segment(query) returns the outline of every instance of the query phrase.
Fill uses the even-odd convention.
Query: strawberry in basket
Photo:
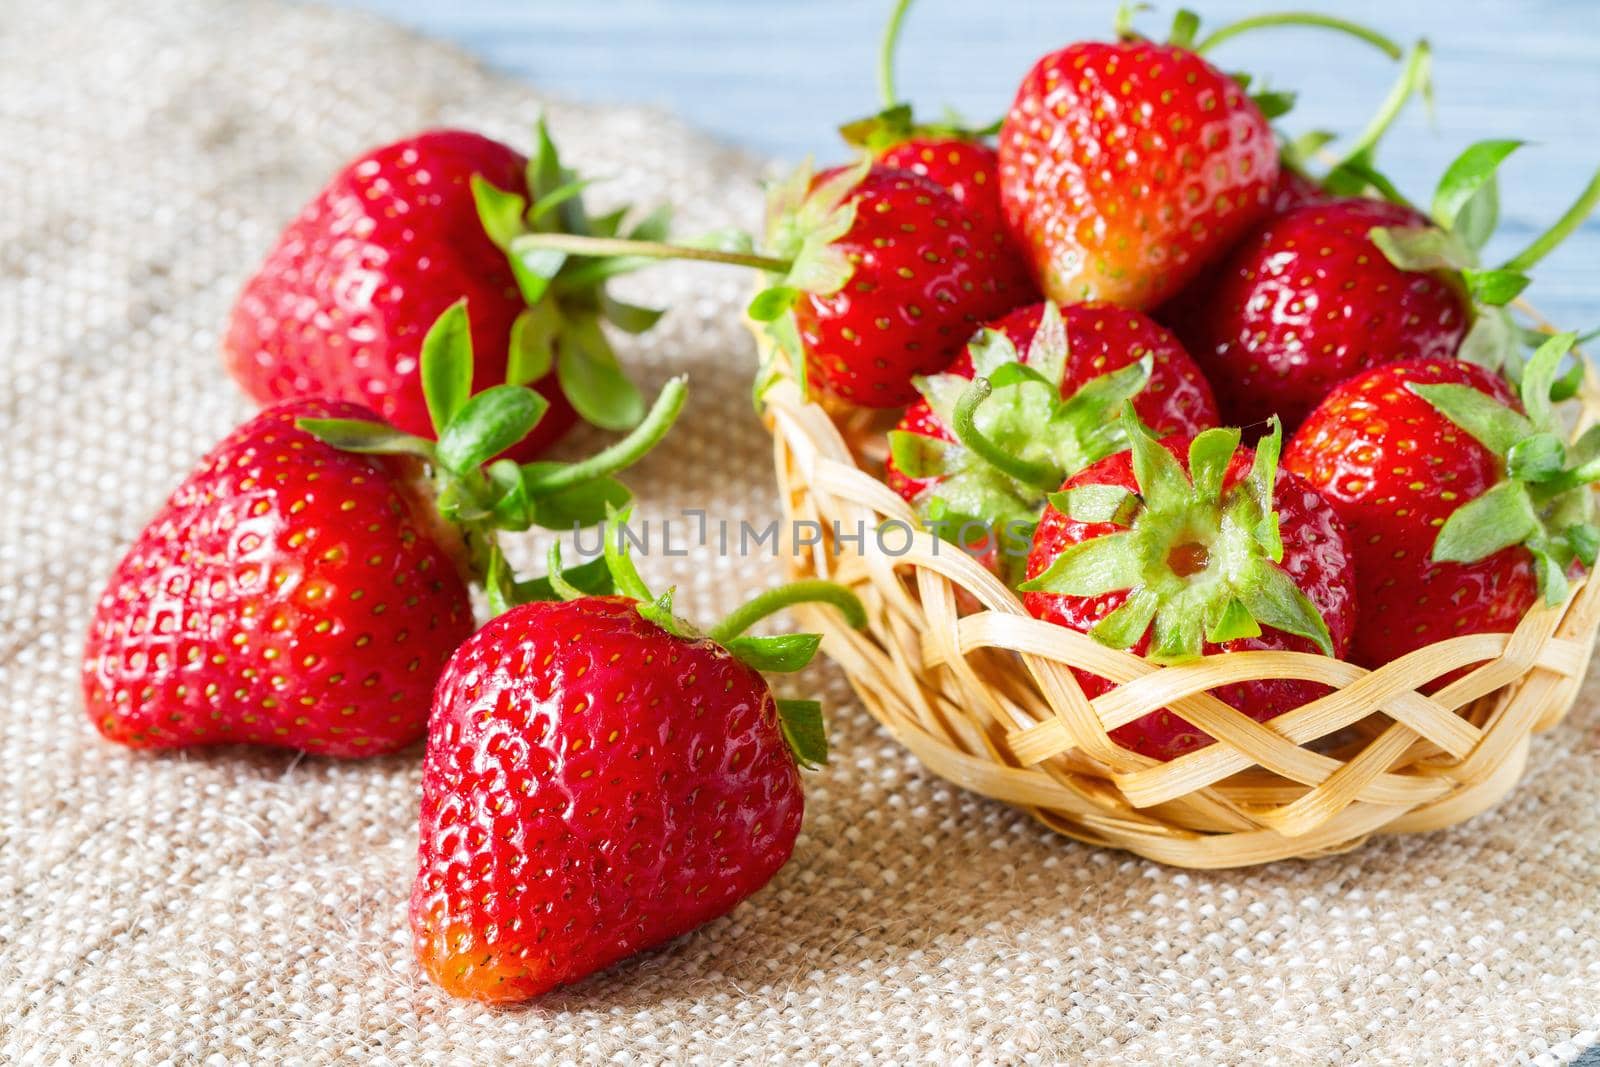
[[[1081,468],[1127,446],[1120,414],[1123,401],[1131,399],[1137,413],[1160,434],[1192,435],[1216,425],[1216,407],[1204,377],[1170,333],[1140,313],[1108,305],[1059,306],[1048,301],[1017,310],[983,330],[961,358],[944,372],[916,380],[922,398],[908,409],[891,436],[886,480],[941,534],[958,543],[980,541],[979,557],[1014,580],[1048,493]]]
[[[420,348],[430,326],[451,304],[464,299],[470,308],[476,383],[480,389],[503,383],[536,387],[550,405],[545,418],[516,448],[520,459],[539,453],[569,428],[576,413],[598,426],[620,430],[634,426],[645,412],[642,397],[620,370],[601,323],[634,333],[649,328],[661,313],[619,302],[605,292],[604,281],[624,264],[552,266],[536,274],[507,252],[518,235],[551,230],[613,237],[622,225],[621,211],[593,219],[578,196],[584,184],[562,165],[542,121],[531,160],[506,145],[463,130],[431,130],[369,152],[345,165],[284,232],[236,301],[224,346],[226,367],[248,394],[262,404],[309,396],[364,404],[403,432],[426,437],[433,432],[418,373]],[[631,229],[630,236],[654,239],[665,233],[665,215],[656,214]]]
[[[1478,259],[1498,220],[1495,170],[1519,142],[1484,141],[1470,147],[1447,169],[1436,190],[1430,216],[1415,210],[1378,176],[1365,172],[1389,199],[1345,197],[1308,204],[1268,219],[1163,313],[1219,390],[1226,418],[1245,425],[1276,413],[1292,430],[1338,383],[1369,368],[1410,359],[1461,357],[1495,367],[1517,363],[1521,337],[1504,307],[1528,285],[1527,271],[1585,219],[1600,198],[1598,177],[1560,221],[1498,267],[1482,267]]]
[[[1305,481],[1276,469],[1282,432],[1275,426],[1254,451],[1240,447],[1238,429],[1210,429],[1194,437],[1156,440],[1129,406],[1123,411],[1130,449],[1108,457],[1067,480],[1050,501],[1035,533],[1022,590],[1028,612],[1160,663],[1177,663],[1220,651],[1287,650],[1343,656],[1351,645],[1356,610],[1354,558],[1342,522],[1327,501]],[[1136,753],[1164,762],[1210,743],[1212,739],[1166,708],[1111,731],[1112,741]],[[1228,684],[1212,694],[1258,721],[1266,721],[1327,692],[1320,684],[1286,678]],[[1075,668],[1079,683],[1091,698],[1112,688],[1108,680]]]
[[[879,72],[883,109],[874,115],[841,125],[840,133],[848,143],[864,149],[877,163],[922,175],[946,189],[969,210],[984,232],[1004,232],[1006,228],[998,193],[998,156],[982,131],[967,127],[954,118],[932,123],[917,121],[910,104],[902,100],[895,89],[894,60],[900,30],[911,0],[898,0],[891,14],[881,46]]]
[[[578,464],[485,462],[536,429],[548,406],[540,394],[523,386],[498,385],[470,396],[473,365],[465,307],[450,308],[422,346],[422,374],[438,443],[393,429],[367,408],[339,401],[291,401],[270,408],[229,434],[173,493],[115,570],[95,610],[84,654],[82,680],[88,717],[106,738],[136,748],[168,748],[236,742],[280,746],[340,757],[370,756],[404,747],[422,735],[438,670],[474,626],[468,582],[486,583],[492,604],[539,593],[539,586],[512,587],[496,547],[496,531],[596,522],[629,494],[611,475],[643,454],[666,430],[683,404],[683,382],[668,384],[647,420],[627,439]]]
[[[1285,467],[1318,488],[1348,525],[1364,622],[1355,644],[1355,661],[1374,667],[1437,641],[1472,633],[1511,631],[1534,603],[1559,604],[1568,593],[1570,575],[1593,564],[1600,546],[1590,485],[1600,477],[1600,430],[1591,430],[1569,446],[1552,412],[1550,396],[1575,337],[1566,333],[1547,340],[1530,359],[1522,377],[1519,401],[1501,377],[1472,364],[1451,360],[1411,361],[1375,368],[1338,386],[1309,417],[1285,450]]]
[[[694,929],[731,909],[769,881],[790,856],[802,820],[803,796],[798,769],[823,763],[828,750],[818,703],[775,699],[761,671],[798,671],[815,653],[820,635],[740,636],[759,618],[802,599],[832,602],[854,626],[864,624],[860,603],[842,587],[814,580],[765,592],[704,634],[672,614],[672,596],[652,597],[622,550],[615,523],[606,531],[606,554],[618,595],[588,597],[566,584],[554,552],[549,578],[563,599],[517,606],[489,623],[458,650],[439,679],[423,772],[418,870],[410,908],[416,952],[429,977],[455,995],[493,1002],[526,1000]]]

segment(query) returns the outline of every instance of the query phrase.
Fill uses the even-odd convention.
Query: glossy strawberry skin
[[[957,137],[916,137],[893,146],[880,153],[877,158],[882,165],[909,171],[929,179],[947,190],[970,211],[978,226],[985,232],[1006,232],[1006,224],[999,200],[998,157],[995,149],[980,141]]]
[[[1139,312],[1108,305],[1086,304],[1060,308],[1067,330],[1069,357],[1062,392],[1067,397],[1089,380],[1135,362],[1149,352],[1154,362],[1149,382],[1133,402],[1140,419],[1161,435],[1176,434],[1190,436],[1217,425],[1217,408],[1209,384],[1177,339],[1166,329]],[[1016,310],[988,326],[1008,337],[1026,364],[1028,351],[1040,321],[1044,305],[1037,303]],[[905,413],[897,428],[937,439],[955,440],[951,430],[920,397]],[[899,470],[891,458],[886,465],[886,482],[907,500],[914,501],[937,484],[937,478],[913,479]],[[945,372],[972,378],[974,369],[970,355],[965,352]]]
[[[1167,317],[1223,398],[1224,417],[1243,426],[1277,414],[1291,430],[1340,382],[1373,366],[1415,358],[1446,358],[1455,355],[1469,323],[1465,298],[1456,286],[1439,275],[1404,271],[1391,264],[1369,238],[1371,228],[1427,225],[1427,219],[1408,208],[1365,198],[1303,206],[1266,222],[1176,302]]]
[[[1407,388],[1407,384],[1462,383],[1521,410],[1503,379],[1479,367],[1453,360],[1420,360],[1387,365],[1353,378],[1335,389],[1301,426],[1284,451],[1284,466],[1321,490],[1349,527],[1356,560],[1363,620],[1354,648],[1354,661],[1373,668],[1432,642],[1472,633],[1511,631],[1538,597],[1532,555],[1516,545],[1472,564],[1430,562],[1438,529],[1455,509],[1495,485],[1503,475],[1501,463],[1492,453]]]
[[[1230,77],[1186,49],[1141,42],[1080,42],[1042,57],[1025,77],[999,134],[1000,197],[1017,244],[1023,249],[1045,294],[1063,303],[1104,301],[1143,310],[1160,304],[1222,254],[1268,210],[1280,166],[1270,127],[1256,106]]]
[[[842,289],[830,295],[803,294],[795,310],[811,383],[853,403],[869,407],[897,407],[916,398],[912,377],[940,370],[954,360],[978,325],[1035,298],[1026,270],[1001,231],[987,230],[947,191],[926,178],[904,171],[874,165],[855,189],[856,216],[850,231],[833,243],[849,257],[855,272]],[[832,169],[816,176],[813,187],[840,172]]]
[[[1350,647],[1356,620],[1356,581],[1353,555],[1342,521],[1316,490],[1293,475],[1280,471],[1273,496],[1284,550],[1281,565],[1322,614],[1336,653],[1342,657]],[[1110,731],[1117,745],[1157,760],[1167,761],[1212,743],[1212,739],[1169,710],[1164,708]],[[1266,721],[1328,693],[1327,687],[1315,683],[1277,679],[1232,684],[1212,691],[1212,695],[1258,721]],[[1069,546],[1111,534],[1122,528],[1112,523],[1080,523],[1048,506],[1035,534],[1027,565],[1028,577],[1038,576]],[[1024,606],[1033,616],[1086,633],[1127,599],[1126,590],[1093,598],[1038,592],[1024,593]],[[1138,492],[1129,451],[1110,456],[1066,481],[1063,490],[1088,485],[1111,485]],[[1281,650],[1317,653],[1312,641],[1264,626],[1261,636],[1204,646],[1205,655],[1224,651]],[[1224,484],[1231,487],[1247,475],[1254,453],[1241,447],[1230,464]],[[1074,668],[1077,681],[1091,700],[1113,688],[1108,680]],[[1188,439],[1173,437],[1160,442],[1187,468]],[[1141,655],[1149,648],[1149,632],[1129,651]]]
[[[228,371],[252,398],[263,404],[304,397],[326,397],[364,404],[404,432],[433,437],[418,373],[421,343],[433,321],[459,298],[467,299],[475,361],[474,388],[480,390],[506,381],[510,327],[525,306],[506,259],[484,233],[469,186],[475,173],[500,188],[527,196],[524,157],[506,145],[466,131],[436,129],[374,150],[347,164],[286,229],[236,301],[223,347]],[[571,426],[576,417],[551,375],[533,384],[552,404],[539,426],[513,452],[524,459],[543,450]]]
[[[339,757],[367,756],[398,749],[423,736],[434,681],[447,658],[473,628],[472,606],[454,561],[457,548],[413,483],[421,474],[415,460],[340,452],[294,426],[299,417],[373,418],[371,410],[338,402],[302,401],[272,407],[240,427],[206,457],[147,526],[115,571],[97,605],[85,650],[82,678],[88,715],[105,738],[134,748],[169,748],[239,742],[285,747]]]
[[[1298,208],[1313,204],[1324,204],[1336,199],[1314,180],[1288,167],[1282,167],[1272,196],[1269,217],[1277,216]]]
[[[499,1003],[528,999],[700,926],[765,885],[789,857],[804,814],[799,774],[780,731],[774,699],[761,676],[710,641],[676,638],[640,616],[634,601],[611,597],[522,605],[492,620],[459,650],[439,681],[424,768],[419,863],[410,912],[419,960],[433,980],[455,995]]]

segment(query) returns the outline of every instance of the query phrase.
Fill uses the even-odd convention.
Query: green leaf
[[[497,544],[491,544],[484,575],[485,592],[491,616],[499,616],[516,605],[514,579]]]
[[[594,425],[611,430],[627,430],[638,424],[646,410],[644,399],[635,385],[622,373],[614,353],[594,317],[570,320],[563,337],[565,342],[558,351],[556,369],[562,391],[582,418]]]
[[[828,758],[828,745],[820,701],[811,700],[778,699],[776,703],[782,732],[797,763],[803,769],[814,770],[825,764]]]
[[[495,495],[492,512],[496,529],[517,531],[527,529],[532,523],[533,513],[532,502],[524,487],[521,469],[513,459],[503,459],[491,463],[487,469],[490,485]]]
[[[1493,189],[1495,174],[1502,162],[1524,142],[1514,140],[1484,140],[1471,145],[1448,166],[1437,187],[1432,204],[1432,216],[1439,226],[1447,230],[1456,227],[1458,217],[1465,207],[1486,188]],[[1463,234],[1463,238],[1475,247],[1481,247],[1482,242]]]
[[[501,251],[509,251],[512,241],[528,231],[524,218],[528,202],[521,195],[498,188],[475,173],[470,180],[470,187],[479,219],[487,236]]]
[[[611,571],[603,557],[596,558],[576,567],[562,569],[561,578],[568,585],[584,595],[601,596],[613,594],[615,586]],[[546,577],[520,582],[515,585],[515,598],[518,603],[562,600],[567,598],[557,591],[550,577]]]
[[[1173,46],[1187,49],[1193,46],[1200,24],[1199,16],[1193,11],[1186,9],[1179,9],[1175,14],[1167,43]]]
[[[594,183],[590,179],[574,179],[542,193],[527,214],[528,220],[536,223],[541,222],[554,212],[570,202],[578,200],[586,189]]]
[[[948,442],[908,431],[894,430],[888,434],[891,457],[896,468],[908,478],[919,479],[942,476],[948,472],[947,457],[950,446]]]
[[[1271,432],[1257,442],[1250,472],[1245,483],[1248,489],[1247,503],[1253,505],[1254,515],[1246,515],[1247,525],[1257,543],[1272,562],[1282,561],[1283,549],[1275,504],[1275,484],[1282,444],[1282,423],[1275,415],[1270,418]]]
[[[1104,484],[1089,484],[1049,495],[1048,502],[1059,512],[1078,522],[1090,524],[1112,523],[1127,526],[1141,505],[1140,497],[1120,486]]]
[[[466,300],[462,298],[452,305],[435,320],[423,340],[420,357],[420,376],[426,405],[436,434],[441,433],[466,403],[472,391],[474,358]]]
[[[1141,581],[1145,565],[1139,554],[1139,543],[1131,533],[1119,532],[1072,545],[1060,553],[1043,573],[1018,587],[1024,592],[1034,591],[1082,597],[1090,597],[1131,588]]]
[[[1260,626],[1245,606],[1236,596],[1229,599],[1222,611],[1208,629],[1206,639],[1214,644],[1221,645],[1230,641],[1258,637],[1261,633]]]
[[[528,238],[520,237],[512,241],[508,261],[524,301],[530,307],[541,302],[549,292],[551,284],[567,263],[568,253],[561,250],[530,244]]]
[[[1139,421],[1131,403],[1124,403],[1123,420],[1132,453],[1132,466],[1136,481],[1148,505],[1158,511],[1183,506],[1191,496],[1191,485],[1178,462]]]
[[[1440,528],[1431,557],[1434,562],[1476,562],[1512,545],[1520,544],[1539,531],[1540,522],[1526,487],[1517,481],[1503,481],[1478,497],[1458,507]]]
[[[1282,91],[1264,90],[1251,94],[1251,98],[1266,119],[1270,121],[1278,118],[1292,111],[1299,95],[1292,91]]]
[[[1565,599],[1570,588],[1562,562],[1548,552],[1530,545],[1530,552],[1533,558],[1537,584],[1543,601],[1547,605],[1555,605]]]
[[[1565,530],[1564,534],[1575,555],[1586,568],[1593,568],[1600,553],[1600,529],[1590,523],[1573,524]]]
[[[1197,659],[1203,652],[1202,619],[1200,615],[1179,605],[1169,609],[1157,611],[1154,620],[1154,633],[1146,658],[1154,662],[1169,664],[1180,663]]]
[[[1250,614],[1259,624],[1311,640],[1326,655],[1333,656],[1335,652],[1327,626],[1319,611],[1289,575],[1278,565],[1262,558],[1252,562],[1238,583],[1237,595]]]
[[[1559,403],[1574,398],[1582,388],[1585,378],[1585,368],[1582,358],[1573,361],[1566,371],[1561,374],[1551,386],[1550,399],[1553,403]]]
[[[1144,636],[1156,614],[1160,598],[1149,589],[1140,588],[1132,591],[1124,603],[1094,626],[1089,633],[1091,637],[1112,648],[1130,648]]]
[[[1535,431],[1528,419],[1491,397],[1470,386],[1453,383],[1427,384],[1407,383],[1407,387],[1497,456],[1504,456],[1515,443]]]
[[[1517,348],[1517,329],[1508,312],[1498,307],[1481,308],[1458,351],[1457,358],[1498,372],[1508,365]]]
[[[546,300],[519,313],[512,326],[508,346],[507,385],[525,385],[547,377],[553,368],[555,348],[562,324],[561,313],[555,301]]]
[[[603,477],[548,493],[531,497],[533,524],[550,529],[575,529],[589,527],[604,520],[609,509],[620,509],[632,499],[631,491],[621,482],[611,477]]]
[[[440,463],[453,472],[464,473],[475,469],[489,459],[520,441],[533,429],[548,408],[548,402],[536,392],[521,386],[499,385],[472,396],[440,433],[437,448]]]
[[[821,634],[798,633],[773,636],[741,636],[730,639],[725,646],[735,657],[757,671],[787,673],[800,670],[811,662],[821,642]]]
[[[665,313],[665,309],[653,309],[630,304],[614,299],[602,290],[599,297],[602,314],[607,321],[627,333],[636,335],[644,333],[653,327]]]
[[[1214,503],[1219,499],[1225,475],[1240,442],[1240,431],[1236,428],[1215,428],[1204,431],[1192,440],[1189,451],[1189,472],[1193,483],[1196,501]]]
[[[1373,243],[1395,267],[1405,271],[1424,272],[1439,270],[1462,270],[1476,265],[1476,254],[1457,234],[1431,226],[1410,227],[1375,227],[1369,230],[1369,237]]]
[[[1499,203],[1498,181],[1491,176],[1465,204],[1458,213],[1453,228],[1467,246],[1480,253],[1498,227],[1500,210]]]
[[[1507,474],[1512,478],[1527,482],[1540,482],[1549,480],[1562,472],[1567,458],[1565,445],[1555,433],[1540,432],[1516,442],[1506,454],[1505,459]]]
[[[1561,364],[1576,343],[1576,334],[1564,333],[1551,336],[1531,355],[1523,372],[1520,388],[1522,402],[1529,422],[1536,427],[1548,425],[1551,415],[1551,392]]]
[[[771,323],[787,313],[794,305],[801,295],[798,290],[788,286],[772,286],[757,293],[748,306],[747,315],[756,322]]]
[[[1470,296],[1475,302],[1496,307],[1504,306],[1516,298],[1531,282],[1529,276],[1514,271],[1466,269],[1462,273]]]
[[[296,420],[296,426],[328,444],[344,451],[372,454],[411,454],[430,461],[435,460],[435,450],[433,442],[400,431],[385,423],[364,420],[303,418]]]

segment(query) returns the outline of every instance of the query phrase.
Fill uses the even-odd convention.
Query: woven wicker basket
[[[1513,787],[1525,767],[1531,735],[1556,725],[1574,702],[1600,627],[1600,581],[1576,585],[1565,604],[1534,608],[1511,634],[1476,634],[1438,642],[1373,671],[1322,656],[1283,651],[1209,655],[1189,665],[1158,666],[1027,614],[1017,597],[975,560],[920,528],[911,507],[868,470],[882,469],[882,419],[862,410],[831,413],[783,378],[764,397],[789,529],[823,530],[822,540],[787,557],[795,575],[829,577],[855,590],[867,608],[869,626],[851,631],[832,612],[799,608],[804,625],[825,635],[823,650],[842,667],[868,710],[935,773],[969,790],[1022,807],[1062,834],[1186,868],[1225,868],[1346,851],[1375,833],[1427,831],[1459,823],[1491,807]],[[1218,741],[1163,765],[1118,747],[1107,732],[1162,707],[1173,707]],[[1218,685],[1272,677],[1316,680],[1333,692],[1261,725],[1207,694]],[[1079,667],[1119,684],[1091,702],[1067,668]],[[1600,391],[1590,379],[1581,406],[1580,429],[1600,415]],[[1420,692],[1427,683],[1473,663],[1482,665],[1431,695]],[[834,524],[848,535],[865,528],[866,539],[834,542]],[[891,522],[893,535],[871,535]]]

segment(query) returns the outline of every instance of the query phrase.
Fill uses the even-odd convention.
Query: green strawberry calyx
[[[419,374],[437,440],[403,433],[382,422],[354,419],[300,419],[298,426],[334,447],[357,453],[411,455],[426,462],[434,486],[439,513],[458,528],[466,542],[473,577],[484,583],[496,614],[518,601],[495,536],[500,531],[523,531],[535,526],[558,530],[594,525],[631,498],[629,490],[614,476],[640,459],[663,438],[681,412],[687,393],[683,377],[669,380],[639,424],[626,436],[589,457],[572,463],[537,461],[524,464],[498,456],[528,435],[547,412],[548,400],[527,385],[498,384],[473,394],[473,356],[467,307],[463,299],[447,309],[431,327],[422,346]]]
[[[1126,601],[1092,628],[1090,636],[1113,648],[1131,648],[1152,632],[1147,658],[1160,663],[1186,662],[1201,656],[1206,645],[1259,636],[1264,625],[1311,640],[1325,655],[1335,654],[1323,616],[1282,566],[1283,548],[1273,501],[1282,427],[1274,417],[1271,432],[1258,443],[1249,473],[1229,488],[1226,476],[1240,442],[1239,429],[1207,429],[1192,439],[1186,470],[1125,404],[1123,414],[1138,493],[1113,485],[1081,485],[1052,495],[1050,505],[1077,522],[1114,524],[1120,529],[1072,545],[1055,558],[1043,573],[1019,586],[1020,591],[1091,597],[1126,590]]]
[[[936,123],[916,122],[911,105],[900,98],[895,79],[895,58],[902,26],[912,0],[897,0],[885,28],[878,57],[878,79],[882,109],[873,115],[840,125],[839,132],[848,144],[865,149],[873,157],[910,140],[949,139],[978,142],[999,129],[999,121],[981,129],[970,127],[954,114],[949,114],[945,121]]]
[[[1473,306],[1473,322],[1458,351],[1458,358],[1506,373],[1515,382],[1523,373],[1524,343],[1542,344],[1549,335],[1519,328],[1508,307],[1531,282],[1530,270],[1585,222],[1600,203],[1600,170],[1595,173],[1579,196],[1554,223],[1519,252],[1497,265],[1483,266],[1482,251],[1495,232],[1499,221],[1498,169],[1524,143],[1519,140],[1482,140],[1468,147],[1447,167],[1434,192],[1428,224],[1409,227],[1376,227],[1369,233],[1373,242],[1391,263],[1402,270],[1442,272],[1459,280]],[[1410,206],[1393,186],[1369,171],[1375,185],[1389,200]],[[1577,379],[1566,379],[1556,387],[1569,393]]]
[[[552,543],[539,599],[572,601],[590,595],[620,594],[637,602],[640,615],[669,634],[685,640],[710,640],[758,672],[794,673],[811,663],[823,637],[814,633],[751,635],[745,632],[758,621],[797,603],[826,603],[838,609],[853,629],[866,626],[866,613],[859,599],[843,586],[824,580],[803,580],[782,585],[756,595],[708,630],[701,631],[673,613],[674,588],[656,596],[646,585],[631,558],[626,527],[632,509],[611,510],[604,529],[603,555],[575,570],[563,569],[559,543]],[[828,748],[819,701],[776,699],[782,732],[799,766],[811,770],[826,763]]]
[[[1568,574],[1576,563],[1591,569],[1600,550],[1600,527],[1595,526],[1591,485],[1600,480],[1600,427],[1592,427],[1571,443],[1562,438],[1550,399],[1561,363],[1572,350],[1577,335],[1569,333],[1552,336],[1535,351],[1524,370],[1521,385],[1522,413],[1466,384],[1408,384],[1408,388],[1499,458],[1504,476],[1493,487],[1455,509],[1439,529],[1432,552],[1433,562],[1475,563],[1511,546],[1522,545],[1532,555],[1540,593],[1545,604],[1561,603],[1569,591]]]
[[[663,207],[625,228],[628,207],[593,217],[585,209],[582,195],[591,183],[564,166],[543,118],[536,123],[534,143],[526,168],[527,195],[499,188],[475,175],[470,188],[485,234],[504,253],[526,307],[516,318],[511,331],[506,385],[533,383],[554,372],[564,395],[583,419],[606,430],[630,430],[644,417],[646,406],[639,390],[623,371],[601,322],[633,335],[653,328],[664,312],[623,302],[607,293],[606,280],[641,267],[646,261],[625,255],[577,260],[553,249],[525,255],[517,250],[521,238],[544,233],[658,242],[666,236],[671,213]]]
[[[913,380],[931,410],[957,438],[954,442],[898,429],[888,435],[895,466],[910,479],[938,479],[918,503],[919,510],[944,536],[977,523],[992,531],[1032,530],[1049,494],[1068,476],[1129,445],[1120,413],[1122,404],[1140,393],[1149,382],[1154,360],[1150,355],[1084,383],[1069,396],[1063,397],[1070,342],[1062,315],[1054,302],[1046,303],[1025,360],[1005,334],[985,328],[968,347],[975,374],[971,379],[948,372]],[[1008,567],[1021,565],[1026,540],[1017,539],[1022,550],[1002,553]]]

